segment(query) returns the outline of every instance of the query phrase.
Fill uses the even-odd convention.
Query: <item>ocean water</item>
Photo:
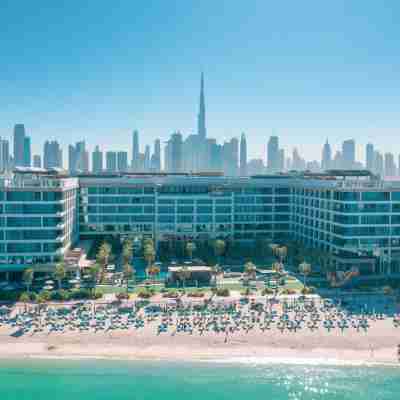
[[[139,362],[96,360],[27,360],[13,361],[2,360],[0,367],[0,400],[7,400],[80,400],[87,399],[128,400],[169,399],[202,400],[208,399],[251,400],[312,399],[391,400],[400,399],[400,369],[393,367],[366,367],[301,365],[218,362],[177,363],[167,362]]]

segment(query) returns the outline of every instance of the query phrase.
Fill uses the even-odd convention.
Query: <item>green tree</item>
[[[213,244],[215,254],[218,258],[218,259],[225,253],[226,245],[225,241],[221,239],[216,239]]]
[[[94,292],[95,291],[98,279],[99,271],[100,273],[101,268],[102,267],[97,264],[93,264],[95,265],[90,266],[88,270],[88,274],[92,283],[92,292]]]
[[[183,266],[185,267],[181,267],[181,269],[177,271],[178,276],[179,278],[182,282],[184,287],[186,286],[186,282],[191,276],[191,272],[187,266]]]
[[[101,279],[99,280],[103,281],[105,276],[106,269],[111,253],[111,246],[108,242],[103,242],[99,249],[97,254],[96,259],[98,263],[101,267]]]
[[[25,292],[21,294],[19,298],[19,301],[24,303],[24,306],[26,312],[27,307],[27,303],[30,302],[30,297],[29,293]]]
[[[61,262],[56,265],[55,270],[53,274],[54,279],[56,280],[58,284],[58,288],[61,289],[61,283],[64,278],[65,280],[66,275],[66,271],[64,263]]]
[[[133,267],[129,263],[125,263],[123,267],[123,275],[124,279],[126,282],[126,290],[128,294],[129,283],[129,279],[130,281],[134,276],[135,272]]]
[[[302,262],[299,266],[299,270],[303,275],[303,284],[305,288],[306,286],[306,276],[310,274],[311,272],[311,264],[304,262]]]
[[[24,284],[26,287],[28,293],[30,293],[30,289],[32,285],[34,277],[34,272],[32,268],[29,268],[23,271],[22,280]]]
[[[160,269],[157,265],[151,264],[146,270],[147,275],[154,279],[155,276],[159,275],[160,271]]]
[[[122,253],[122,260],[124,265],[131,262],[131,260],[133,256],[133,245],[132,240],[128,239],[126,239],[123,244]]]
[[[193,253],[195,252],[197,248],[195,243],[193,242],[188,242],[186,245],[186,251],[191,261],[192,261],[193,257]]]
[[[148,269],[155,260],[155,257],[156,255],[154,247],[152,244],[148,243],[144,248],[143,255],[145,260],[146,260],[148,267]]]
[[[251,262],[247,262],[244,266],[244,271],[246,276],[250,279],[254,279],[256,276],[256,268],[255,264]]]

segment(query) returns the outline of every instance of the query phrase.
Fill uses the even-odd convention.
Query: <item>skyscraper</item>
[[[13,149],[14,159],[14,165],[17,166],[25,166],[25,128],[23,124],[16,124],[14,127],[14,145]]]
[[[160,140],[158,139],[156,139],[154,145],[154,150],[151,163],[151,170],[154,172],[160,172],[161,170],[161,151]]]
[[[116,172],[117,170],[117,157],[116,152],[111,151],[107,151],[109,152],[106,152],[106,168],[107,172]]]
[[[367,170],[372,171],[374,171],[374,148],[373,144],[369,143],[366,146],[366,161],[365,165]]]
[[[140,170],[139,151],[140,151],[139,146],[139,133],[136,129],[133,133],[132,142],[132,155],[131,166],[134,172]]]
[[[247,176],[247,145],[246,138],[244,133],[242,133],[240,143],[240,176]]]
[[[326,140],[326,142],[323,147],[321,165],[322,171],[328,170],[331,169],[332,165],[332,152],[330,144],[329,145],[328,140]]]
[[[33,167],[37,168],[41,168],[41,159],[40,155],[34,155],[33,158]]]
[[[103,153],[100,151],[99,146],[96,146],[95,149],[92,154],[92,172],[95,174],[100,174],[103,170]]]
[[[149,172],[151,167],[150,162],[150,146],[148,145],[145,146],[144,161],[144,170],[145,172]]]
[[[9,141],[4,139],[0,139],[0,171],[5,171],[9,170],[11,166],[10,163],[9,145]]]
[[[206,137],[207,136],[206,127],[206,115],[205,106],[204,85],[204,77],[203,73],[201,74],[200,91],[199,111],[198,116],[198,134],[204,141]]]
[[[182,136],[180,132],[175,132],[171,137],[167,143],[165,147],[165,168],[167,172],[178,173],[183,171],[183,143]]]
[[[25,136],[24,139],[24,161],[23,165],[27,167],[30,167],[31,165],[31,138],[27,136]]]
[[[393,177],[397,175],[397,169],[394,161],[394,157],[392,153],[388,152],[390,153],[385,153],[384,159],[385,175],[387,177]]]
[[[117,154],[117,168],[119,172],[126,172],[128,169],[128,153],[125,151],[119,151]]]
[[[268,172],[271,173],[275,173],[279,171],[280,165],[279,141],[279,140],[277,136],[271,136],[268,142],[267,149],[267,164]]]
[[[43,167],[47,169],[52,168],[63,168],[62,150],[59,144],[56,140],[52,141],[47,141],[44,143],[43,156]]]
[[[76,143],[75,145],[69,145],[69,170],[71,174],[82,173],[87,173],[89,169],[89,156],[85,146],[85,141],[81,141]]]
[[[352,138],[351,140],[347,140],[343,142],[342,147],[342,164],[341,168],[346,169],[353,169],[355,165],[355,142]]]

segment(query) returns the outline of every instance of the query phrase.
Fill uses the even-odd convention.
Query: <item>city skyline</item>
[[[368,5],[358,2],[337,2],[328,6],[315,4],[311,16],[299,5],[291,5],[292,13],[287,14],[285,5],[266,5],[261,2],[254,2],[255,7],[244,5],[233,6],[223,1],[212,5],[213,17],[209,12],[212,3],[206,1],[195,7],[181,8],[178,2],[160,3],[148,10],[138,10],[127,2],[109,12],[108,7],[88,2],[77,16],[72,5],[66,5],[59,11],[42,3],[39,14],[33,5],[27,4],[24,16],[24,30],[19,29],[19,7],[11,3],[4,7],[1,18],[5,33],[0,40],[6,62],[1,68],[1,77],[3,106],[0,110],[0,136],[9,137],[14,124],[22,121],[32,139],[32,154],[37,154],[46,139],[59,141],[65,150],[70,143],[85,139],[91,152],[98,141],[108,149],[130,148],[130,131],[137,128],[142,134],[142,144],[152,144],[157,137],[165,138],[178,129],[185,135],[197,132],[198,76],[203,69],[207,83],[207,135],[220,141],[246,133],[248,141],[248,158],[259,158],[265,154],[268,137],[276,134],[289,154],[296,145],[305,158],[311,159],[326,138],[334,145],[351,138],[362,145],[357,148],[358,158],[364,158],[364,145],[379,136],[381,152],[389,151],[399,129],[398,107],[399,101],[398,78],[397,27],[392,17],[399,6],[393,2],[382,6]],[[160,28],[154,31],[147,29],[151,24]],[[56,23],[62,13],[63,24]],[[166,13],[170,23],[164,24]],[[93,21],[88,29],[87,20]]]
[[[200,74],[200,84],[196,133],[185,135],[178,130],[171,134],[169,138],[158,138],[154,141],[152,150],[150,144],[141,144],[140,132],[135,128],[131,134],[131,150],[127,147],[112,150],[96,143],[88,146],[85,139],[68,145],[68,164],[64,163],[63,150],[57,140],[45,141],[42,152],[32,154],[31,137],[26,133],[25,124],[14,124],[13,135],[13,148],[14,164],[8,161],[9,142],[6,138],[1,141],[1,151],[0,168],[5,168],[9,165],[42,167],[47,168],[56,167],[68,169],[71,173],[88,172],[167,172],[222,172],[226,175],[248,175],[248,170],[253,174],[282,172],[292,170],[309,170],[317,172],[329,169],[359,169],[366,168],[382,176],[395,176],[400,174],[400,155],[395,162],[395,155],[391,152],[383,153],[371,143],[366,143],[364,157],[357,157],[357,145],[354,139],[346,139],[335,149],[327,139],[318,157],[308,161],[299,150],[299,146],[293,147],[292,153],[281,145],[281,137],[274,135],[268,138],[265,154],[258,158],[249,158],[246,133],[242,132],[239,139],[235,136],[219,144],[215,138],[207,137],[206,103],[204,73]],[[162,161],[161,140],[164,144],[164,159]]]

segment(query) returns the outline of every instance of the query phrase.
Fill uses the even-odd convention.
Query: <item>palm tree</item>
[[[217,277],[220,273],[221,272],[219,266],[217,265],[211,267],[211,276],[215,277],[214,278],[214,282],[217,287]]]
[[[186,281],[190,278],[191,274],[191,272],[188,267],[184,266],[185,267],[181,267],[181,269],[177,271],[179,278],[183,283],[183,287],[187,286],[186,285]]]
[[[186,251],[191,261],[192,261],[193,257],[193,253],[195,252],[197,248],[195,243],[193,242],[188,242],[186,245]]]
[[[61,289],[61,283],[64,278],[65,280],[66,275],[66,271],[64,263],[61,262],[56,265],[55,270],[53,274],[54,278],[57,282],[58,284],[58,288]]]
[[[28,293],[30,293],[30,288],[32,285],[32,284],[34,277],[34,270],[30,268],[25,270],[24,270],[23,274],[22,279],[23,282],[26,287]]]
[[[160,268],[158,266],[153,264],[154,265],[150,265],[146,270],[147,274],[152,278],[160,273]]]
[[[144,247],[144,252],[143,254],[148,266],[149,269],[151,265],[154,261],[155,259],[155,250],[153,245],[149,243]]]
[[[302,262],[299,266],[299,270],[303,275],[303,284],[305,288],[306,286],[306,276],[311,273],[311,264],[304,262]]]
[[[270,244],[269,245],[269,246],[273,255],[276,256],[276,251],[279,247],[279,245],[277,244],[272,243]]]
[[[272,269],[275,273],[280,274],[282,273],[283,268],[283,264],[279,262],[274,262],[272,265]]]
[[[99,280],[103,281],[104,279],[105,271],[111,252],[111,247],[109,243],[105,242],[103,242],[99,249],[99,250],[96,257],[98,263],[101,267],[101,279]]]
[[[133,278],[134,276],[134,270],[132,266],[130,264],[126,263],[123,267],[123,275],[126,282],[126,290],[128,294],[129,283],[129,280]]]
[[[251,262],[247,262],[244,266],[244,271],[246,275],[249,279],[254,279],[256,275],[256,266]]]
[[[131,240],[130,239],[126,239],[123,244],[122,253],[122,257],[123,263],[124,265],[130,262],[133,256],[133,244]]]
[[[26,312],[27,307],[27,303],[30,302],[30,297],[28,293],[25,292],[21,294],[19,298],[19,301],[24,303],[24,308]]]
[[[97,283],[97,280],[100,269],[101,271],[101,266],[97,265],[99,264],[95,264],[90,267],[88,272],[93,285],[92,287],[93,291],[95,291]]]
[[[281,264],[283,261],[287,256],[287,247],[285,246],[281,246],[283,247],[278,247],[276,250],[277,256],[279,257]]]
[[[215,254],[219,258],[223,255],[225,251],[226,245],[225,241],[221,239],[218,239],[214,241],[213,245]]]

